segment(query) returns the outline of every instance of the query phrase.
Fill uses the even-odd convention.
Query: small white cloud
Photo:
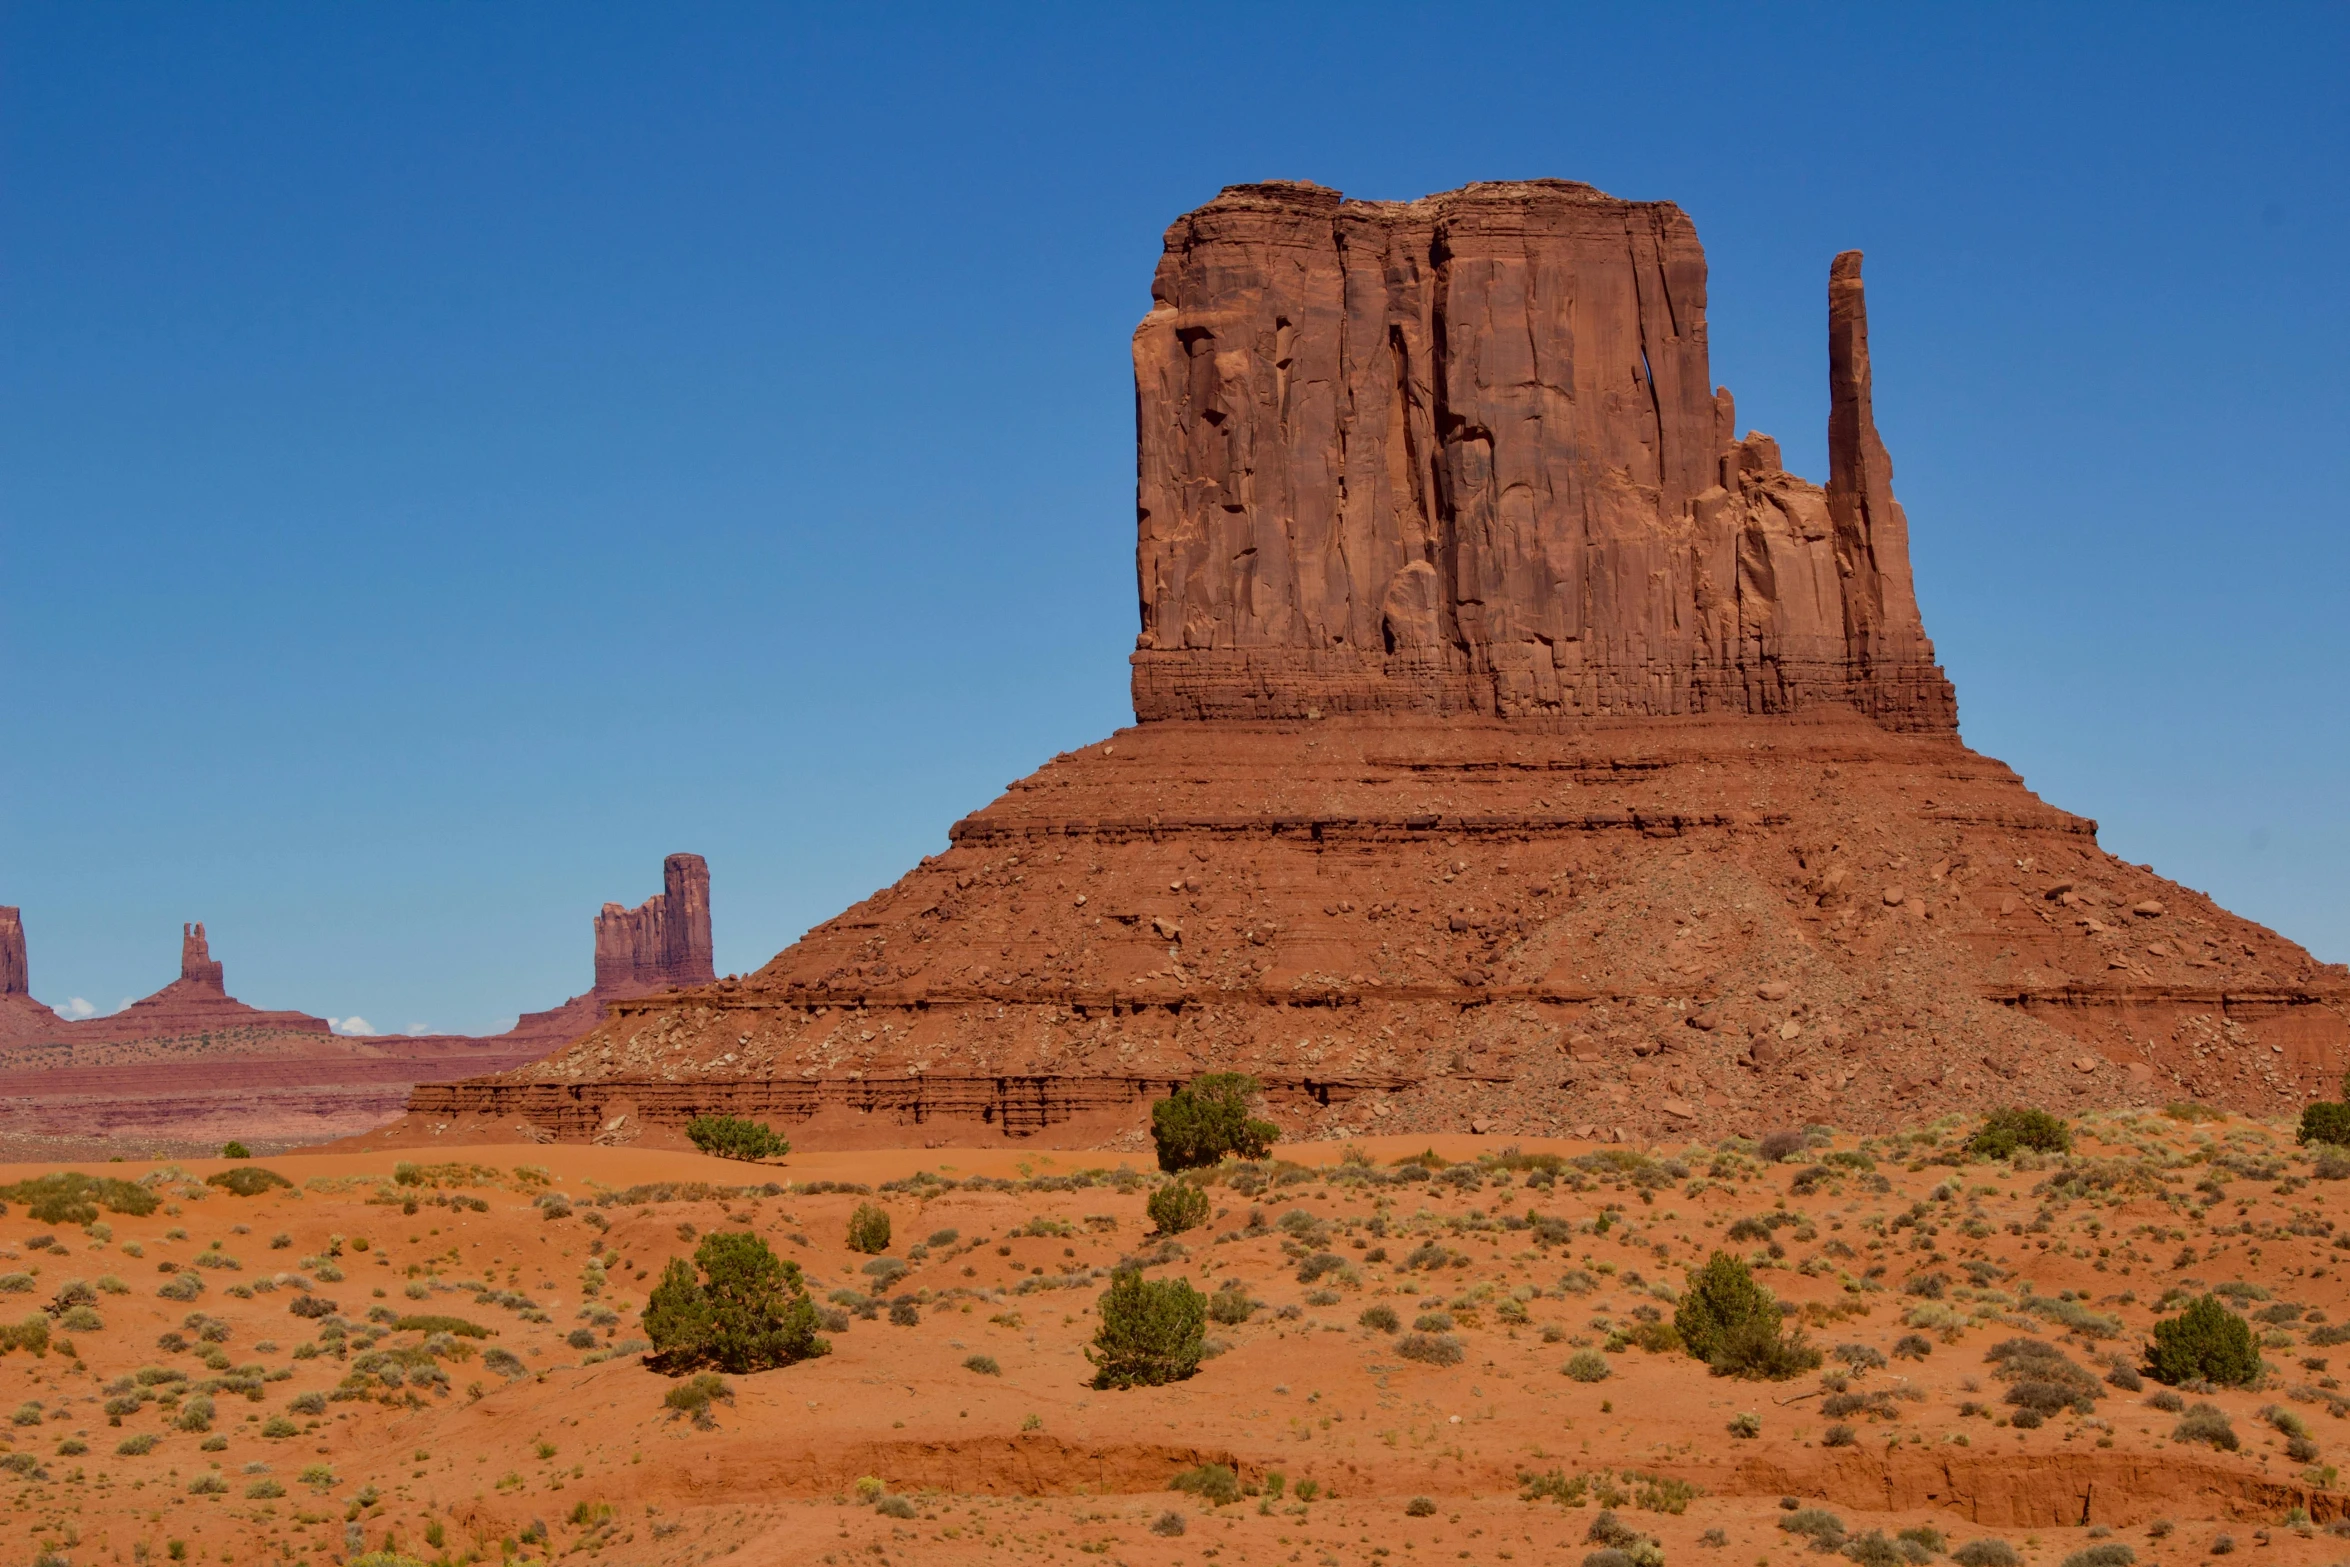
[[[62,1018],[69,1020],[79,1020],[94,1016],[96,1008],[85,998],[75,996],[65,1003],[56,1006],[52,1009]]]
[[[378,1032],[362,1017],[354,1015],[342,1018],[329,1018],[330,1029],[335,1033],[348,1036],[372,1036]]]
[[[428,1024],[420,1022],[411,1024],[407,1030],[409,1036],[422,1036],[429,1035],[432,1031]]]
[[[129,1010],[133,1004],[133,998],[126,996],[119,999],[114,1011],[119,1013]]]

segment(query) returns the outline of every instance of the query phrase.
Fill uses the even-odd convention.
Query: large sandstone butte
[[[0,908],[0,1152],[64,1154],[125,1143],[138,1150],[215,1145],[233,1137],[258,1145],[319,1141],[366,1131],[396,1116],[419,1080],[506,1068],[537,1058],[596,1027],[611,1001],[713,980],[708,867],[700,855],[679,854],[666,859],[664,890],[633,910],[608,902],[594,920],[595,984],[553,1009],[523,1015],[512,1030],[493,1036],[337,1036],[324,1017],[254,1008],[230,996],[202,923],[183,925],[179,979],[110,1016],[69,1022],[31,998],[23,921],[15,908]]]
[[[1830,481],[1824,490],[1785,472],[1768,436],[1738,436],[1706,362],[1704,258],[1684,213],[1562,182],[1481,185],[1407,204],[1355,203],[1308,184],[1237,186],[1173,225],[1136,345],[1141,634],[1132,665],[1138,726],[1050,763],[953,828],[950,848],[741,979],[613,1005],[606,1024],[547,1060],[491,1080],[419,1087],[403,1137],[523,1134],[616,1140],[713,1110],[809,1124],[804,1139],[936,1138],[974,1120],[1011,1132],[1137,1141],[1144,1102],[1204,1068],[1256,1071],[1292,1133],[1414,1129],[1657,1137],[1816,1121],[1863,1127],[2004,1101],[2074,1107],[2184,1097],[2274,1115],[2333,1085],[2347,1045],[2345,971],[2096,845],[2095,823],[2043,804],[2008,767],[1968,750],[1918,614],[1890,460],[1875,428],[1860,255],[1837,256],[1828,284]]]
[[[29,991],[29,963],[21,914],[17,907],[0,906],[0,1043],[44,1031],[55,1019],[55,1014],[32,998]]]

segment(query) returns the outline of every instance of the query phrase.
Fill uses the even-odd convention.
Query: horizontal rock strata
[[[2094,823],[2040,802],[2009,769],[1944,736],[1890,733],[1855,714],[1654,721],[1532,732],[1510,721],[1381,719],[1144,725],[1055,760],[952,829],[948,848],[742,980],[612,1004],[606,1023],[572,1048],[499,1080],[420,1089],[414,1107],[440,1119],[476,1113],[576,1137],[624,1112],[657,1125],[724,1108],[782,1121],[830,1107],[893,1126],[914,1121],[1018,1132],[1103,1110],[1099,1098],[1228,1066],[1265,1076],[1278,1120],[1297,1131],[1437,1129],[1691,1135],[1817,1119],[1848,1125],[2017,1098],[2063,1107],[2187,1095],[2274,1114],[2331,1087],[2345,1045],[2344,977],[2274,935],[2097,848]]]

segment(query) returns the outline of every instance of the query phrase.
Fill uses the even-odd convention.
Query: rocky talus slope
[[[1540,732],[1498,721],[1150,724],[1055,760],[953,829],[953,846],[739,981],[613,1005],[611,1021],[567,1049],[495,1082],[420,1087],[412,1104],[429,1117],[524,1121],[561,1137],[591,1137],[619,1116],[671,1122],[705,1109],[797,1121],[830,1103],[873,1111],[882,1136],[933,1136],[966,1116],[1025,1132],[1080,1112],[1127,1111],[1202,1069],[1254,1070],[1292,1130],[1456,1129],[1649,1137],[1817,1122],[1860,1127],[2008,1099],[2065,1107],[2186,1097],[2272,1115],[2332,1086],[2343,1058],[2345,978],[2280,937],[2097,847],[2092,822],[2041,803],[2009,769],[1942,735],[1895,734],[1850,714],[1791,720],[1622,721]]]

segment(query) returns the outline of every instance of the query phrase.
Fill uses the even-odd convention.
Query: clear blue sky
[[[2350,481],[2350,8],[2302,7],[1001,7],[12,4],[0,13],[0,901],[25,907],[37,995],[110,1007],[175,975],[179,921],[204,918],[240,997],[401,1028],[485,1029],[586,987],[592,911],[654,892],[665,851],[710,857],[720,970],[745,970],[944,843],[948,824],[1051,755],[1130,721],[1123,660],[1134,631],[1130,339],[1166,223],[1228,182],[1304,176],[1364,197],[1405,198],[1480,178],[1563,176],[1687,208],[1710,252],[1714,372],[1800,471],[1824,477],[1824,275],[1833,251],[1866,249],[1881,420],[1913,527],[1920,594],[1974,743],[2141,859],[2340,960],[2350,957],[2344,614]]]

